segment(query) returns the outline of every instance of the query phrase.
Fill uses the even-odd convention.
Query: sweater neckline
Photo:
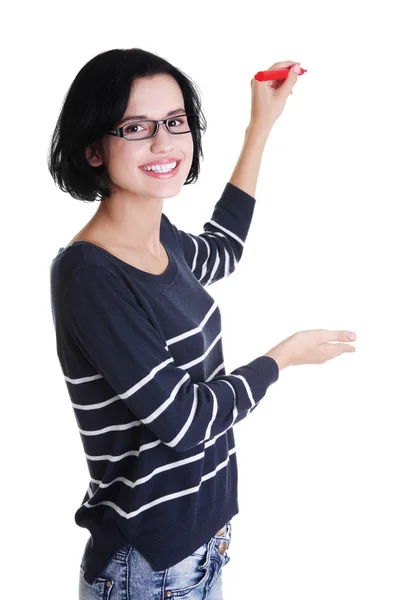
[[[173,283],[178,273],[178,268],[174,254],[168,247],[167,234],[166,230],[165,217],[164,213],[162,213],[160,229],[160,242],[166,251],[168,258],[168,264],[166,269],[160,274],[154,274],[138,268],[124,261],[100,246],[91,242],[85,241],[76,241],[66,248],[61,246],[59,249],[59,254],[75,246],[83,245],[96,248],[129,273],[139,278],[148,283],[156,284],[169,285]]]

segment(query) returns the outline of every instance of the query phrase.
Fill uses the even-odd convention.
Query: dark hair
[[[51,141],[48,158],[48,168],[56,184],[75,199],[86,201],[102,200],[110,196],[109,179],[105,164],[94,168],[88,163],[85,150],[87,146],[98,147],[107,131],[113,128],[122,119],[128,105],[133,81],[142,77],[164,74],[170,74],[177,82],[183,94],[185,113],[198,115],[198,126],[191,131],[194,144],[193,161],[184,185],[196,182],[200,171],[200,157],[203,158],[201,132],[206,131],[207,123],[201,108],[200,93],[195,84],[187,75],[159,56],[139,48],[115,49],[104,52],[96,56],[83,66],[72,83],[66,95]]]

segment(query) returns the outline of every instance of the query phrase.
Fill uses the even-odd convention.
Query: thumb
[[[292,92],[292,90],[297,80],[298,74],[294,71],[295,67],[300,67],[296,62],[290,69],[288,76],[282,84],[277,91],[281,96],[288,97]]]

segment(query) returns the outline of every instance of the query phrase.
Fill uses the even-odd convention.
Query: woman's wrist
[[[289,366],[289,363],[287,359],[279,349],[275,348],[273,348],[265,354],[263,355],[272,358],[277,364],[280,371]]]

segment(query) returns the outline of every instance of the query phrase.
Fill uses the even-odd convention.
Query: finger
[[[340,356],[342,354],[348,352],[355,352],[357,348],[349,344],[338,343],[334,344],[328,344],[332,353],[332,357]]]
[[[276,92],[278,96],[287,97],[289,96],[292,91],[292,89],[296,83],[297,82],[298,74],[294,72],[295,71],[291,68],[287,77],[285,80],[284,79]]]
[[[318,330],[321,339],[320,343],[337,342],[355,341],[356,338],[352,337],[357,334],[353,332],[346,330],[326,330],[320,329],[322,330]]]

